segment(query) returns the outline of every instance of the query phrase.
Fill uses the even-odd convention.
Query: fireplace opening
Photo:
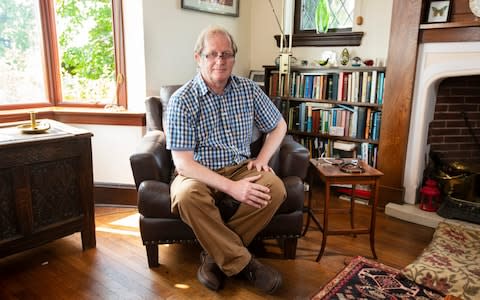
[[[480,137],[480,75],[471,76],[451,77],[445,79],[440,82],[437,94],[433,120],[429,123],[427,143],[430,145],[430,151],[437,153],[442,161],[448,162],[460,161],[467,165],[474,165],[480,163],[480,147],[479,143]]]
[[[425,169],[423,182],[433,179],[438,183],[442,197],[437,212],[441,217],[458,219],[476,223],[480,223],[480,97],[480,75],[472,76],[449,77],[440,82],[436,98],[433,120],[429,123],[427,143],[429,148],[429,160]]]

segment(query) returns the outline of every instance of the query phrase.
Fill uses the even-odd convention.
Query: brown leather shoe
[[[197,272],[197,278],[203,285],[212,290],[216,291],[222,288],[224,280],[226,276],[220,269],[211,256],[207,252],[201,251],[200,258],[201,264]]]
[[[272,267],[264,265],[254,258],[252,258],[248,265],[243,269],[241,273],[257,288],[263,291],[263,292],[271,294],[275,292],[282,283],[282,277],[280,273]]]

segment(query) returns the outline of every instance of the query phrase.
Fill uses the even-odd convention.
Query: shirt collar
[[[195,85],[197,86],[198,90],[202,96],[204,96],[210,91],[208,87],[202,77],[200,72],[195,76],[194,81]],[[225,88],[224,93],[228,93],[231,89],[233,89],[238,85],[237,78],[235,75],[231,75]]]

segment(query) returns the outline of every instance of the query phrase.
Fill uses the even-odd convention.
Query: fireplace
[[[410,221],[433,227],[438,224],[439,218],[435,213],[429,213],[419,212],[415,205],[418,201],[418,192],[423,180],[423,172],[427,164],[430,147],[427,143],[428,139],[429,125],[433,119],[439,83],[446,78],[473,75],[480,75],[480,42],[463,42],[459,43],[426,43],[419,46],[411,116],[404,175],[404,205],[389,203],[386,208],[386,213]]]

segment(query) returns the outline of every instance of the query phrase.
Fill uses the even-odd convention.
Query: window
[[[111,103],[117,103],[126,107],[125,68],[123,39],[122,9],[121,0],[2,0],[0,4],[0,108],[15,108],[39,106],[62,105],[101,107]]]
[[[340,29],[345,29],[348,31],[352,31],[353,22],[354,4],[354,0],[326,0],[330,9],[329,28],[330,31],[334,31]],[[301,0],[300,11],[300,21],[296,33],[303,31],[310,31],[315,30],[315,12],[319,0]]]
[[[37,76],[43,74],[43,59],[41,33],[41,22],[40,13],[38,5],[33,5],[34,1],[2,1],[0,4],[0,104],[10,104],[40,102],[47,102],[47,98],[45,84],[43,76]]]
[[[315,11],[317,6],[318,0],[295,0],[294,31],[292,38],[292,46],[360,46],[363,32],[352,32],[354,13],[354,0],[327,0],[330,8],[329,29],[327,33],[323,33],[317,34],[315,28]],[[280,43],[280,36],[275,36],[277,43],[277,47]]]

